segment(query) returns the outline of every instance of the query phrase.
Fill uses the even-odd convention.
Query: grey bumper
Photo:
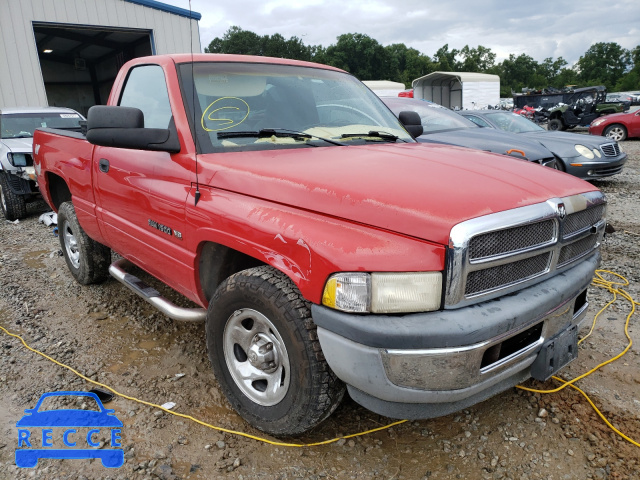
[[[575,162],[581,164],[581,166],[573,166],[569,164],[566,165],[567,172],[579,178],[587,180],[611,176],[621,172],[628,158],[626,153],[621,153],[615,158],[603,158],[602,160],[580,161],[580,157],[575,157]]]
[[[449,413],[478,402],[525,380],[542,344],[572,324],[578,324],[584,317],[587,309],[586,290],[600,261],[598,252],[574,267],[549,279],[510,295],[482,303],[458,309],[400,316],[356,315],[339,312],[317,305],[312,305],[312,315],[318,327],[318,336],[327,361],[336,374],[347,384],[351,395],[355,400],[376,413],[398,418],[428,418]]]

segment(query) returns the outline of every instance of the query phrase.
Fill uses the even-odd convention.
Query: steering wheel
[[[334,108],[346,110],[350,112],[354,112],[364,117],[368,120],[372,122],[372,125],[377,125],[378,121],[368,114],[357,108],[345,105],[335,104],[325,104],[323,105],[318,105],[317,107],[318,109],[323,108]],[[344,124],[349,126],[352,122]]]

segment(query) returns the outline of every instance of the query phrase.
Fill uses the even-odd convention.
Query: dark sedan
[[[611,139],[573,133],[557,131],[548,131],[523,117],[512,113],[489,110],[479,110],[477,111],[462,111],[458,113],[480,126],[517,134],[528,139],[538,141],[555,155],[560,169],[575,176],[586,180],[610,176],[618,173],[622,170],[627,158],[627,154],[622,152],[617,142]]]
[[[439,105],[424,101],[406,98],[388,97],[381,97],[383,101],[393,112],[397,116],[403,111],[412,111],[419,114],[423,128],[423,134],[416,138],[419,142],[428,143],[440,143],[482,150],[522,158],[551,167],[556,168],[554,155],[537,142],[524,139],[512,134],[478,128],[474,123]]]

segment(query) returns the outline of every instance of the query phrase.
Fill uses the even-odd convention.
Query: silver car
[[[3,108],[0,112],[0,201],[2,212],[7,220],[16,220],[26,216],[26,204],[38,196],[38,192],[32,156],[32,146],[34,130],[38,128],[53,128],[80,131],[80,122],[85,118],[74,110],[68,108],[50,107],[20,107],[16,108]]]
[[[627,159],[627,154],[622,152],[617,142],[608,138],[557,131],[548,131],[523,117],[514,113],[491,110],[480,110],[476,111],[463,111],[457,112],[480,126],[502,130],[518,134],[531,140],[536,140],[554,154],[558,168],[581,179],[590,180],[615,175],[621,171]]]

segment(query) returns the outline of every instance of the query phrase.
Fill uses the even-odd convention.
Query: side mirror
[[[110,106],[94,106],[89,109],[87,119],[87,130],[86,137],[89,142],[96,145],[120,148],[170,152],[175,153],[180,152],[180,147],[175,126],[172,118],[168,129],[150,128],[144,128],[144,116],[141,110],[132,107]]]
[[[405,128],[414,138],[420,136],[424,132],[420,117],[418,113],[413,111],[403,111],[399,114],[398,118]]]

